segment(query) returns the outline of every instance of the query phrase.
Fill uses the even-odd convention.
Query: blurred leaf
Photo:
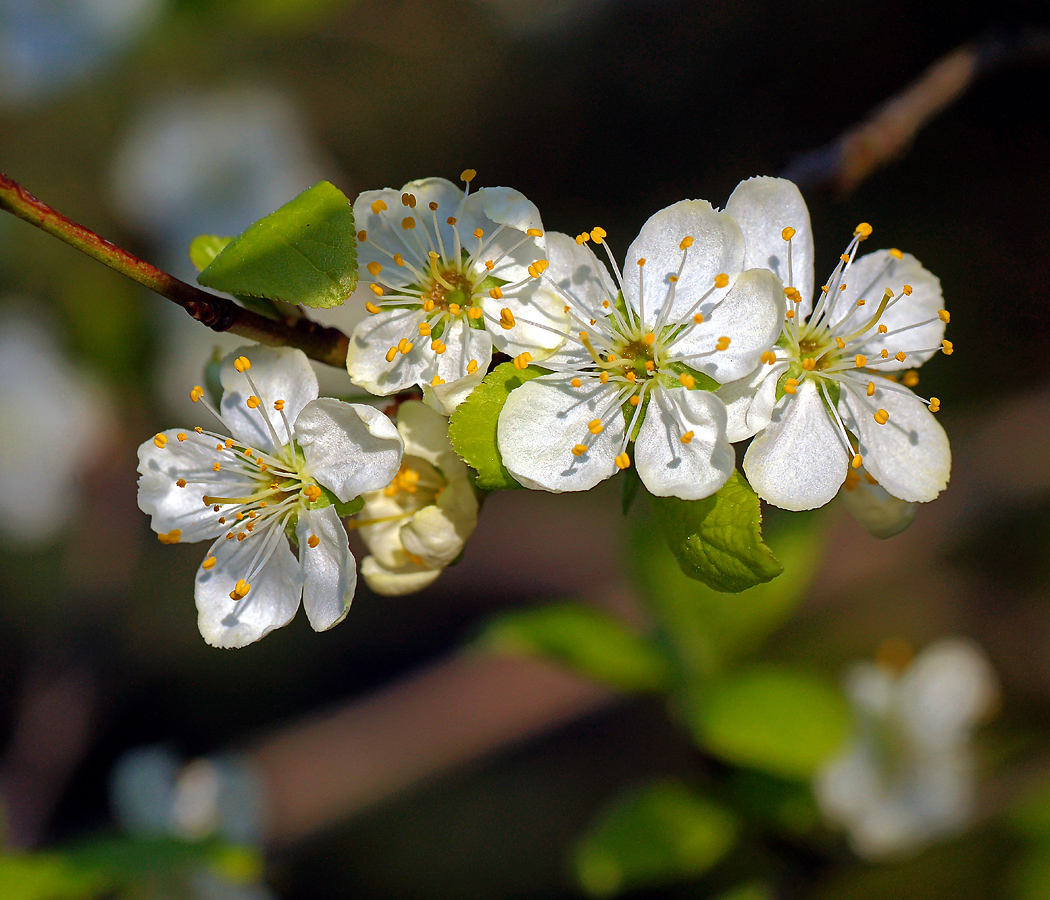
[[[96,897],[110,886],[110,882],[101,874],[82,870],[57,853],[38,853],[13,856],[0,856],[0,884],[4,900],[79,900]]]
[[[850,712],[844,696],[823,679],[784,667],[764,666],[707,685],[683,698],[685,717],[697,740],[706,750],[730,763],[755,768],[788,778],[807,779],[842,746],[850,727]]]
[[[1009,889],[1007,896],[1012,900],[1047,900],[1050,896],[1050,847],[1040,847],[1035,852],[1026,855],[1015,863],[1008,878]]]
[[[754,651],[793,614],[818,570],[825,544],[821,517],[794,515],[788,525],[779,528],[769,536],[769,541],[784,566],[784,574],[773,582],[757,585],[738,594],[726,594],[685,576],[665,543],[648,522],[642,520],[632,529],[630,545],[635,581],[648,607],[652,610],[687,677],[704,677],[714,674],[736,659]]]
[[[637,498],[641,484],[641,480],[634,465],[630,465],[627,469],[623,470],[621,477],[622,490],[621,497],[621,508],[624,516],[628,515],[632,506]]]
[[[232,294],[259,297],[312,307],[330,307],[340,305],[351,295],[357,283],[356,239],[352,204],[335,186],[327,182],[320,182],[275,212],[253,224],[244,233],[232,240],[198,276],[199,284]]]
[[[449,438],[455,450],[477,472],[476,487],[488,491],[521,488],[520,484],[514,480],[502,463],[497,444],[498,418],[510,392],[527,381],[547,373],[542,369],[531,366],[520,372],[512,363],[503,363],[490,372],[453,413],[449,423]]]
[[[190,260],[199,272],[208,267],[211,263],[235,237],[229,236],[222,236],[203,234],[195,238],[191,243],[189,249]]]
[[[749,769],[734,771],[727,780],[728,800],[733,807],[750,821],[767,824],[783,832],[797,836],[803,836],[812,832],[820,825],[821,819],[814,795],[809,783],[780,778],[767,773]]]
[[[1024,792],[1015,806],[1008,814],[1008,821],[1015,829],[1026,836],[1038,839],[1050,839],[1050,780]]]
[[[546,655],[570,667],[590,678],[627,692],[661,691],[671,683],[672,665],[660,650],[646,638],[624,626],[621,621],[606,613],[583,605],[565,603],[505,614],[490,623],[480,636],[480,644],[499,653]]]
[[[768,582],[782,572],[782,567],[762,540],[759,498],[736,470],[725,486],[715,495],[704,500],[688,501],[672,497],[649,497],[653,513],[670,547],[685,574],[723,592],[739,592],[760,583]]]
[[[694,792],[684,784],[669,779],[625,794],[603,815],[576,849],[575,868],[578,881],[585,891],[594,896],[608,896],[631,888],[677,881],[698,876],[709,870],[731,849],[737,838],[738,822],[734,815]]]

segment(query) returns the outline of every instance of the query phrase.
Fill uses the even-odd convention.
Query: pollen
[[[433,212],[436,212],[440,205],[436,202],[432,201],[428,204],[428,208]]]
[[[944,309],[940,309],[937,314],[940,320],[946,324],[950,322],[950,315],[948,311]]]
[[[906,358],[906,354],[902,351],[897,351],[899,353],[895,354],[895,358],[899,361],[903,362]]]
[[[167,445],[168,439],[164,434],[158,433],[155,437],[153,442],[157,448],[162,449]]]
[[[727,336],[720,336],[716,344],[716,349],[719,351],[725,351],[729,347],[731,342],[731,338]]]
[[[771,351],[765,351],[762,355],[760,362],[764,364],[770,365],[774,365],[776,361],[776,355]]]
[[[785,383],[784,388],[785,393],[792,394],[796,394],[799,381],[793,378],[789,378]]]
[[[815,358],[807,358],[802,361],[802,368],[807,371],[813,371],[816,367],[817,363]]]
[[[878,333],[883,334],[888,333],[888,327],[884,324],[880,324],[877,329]]]
[[[447,349],[447,345],[440,340],[436,340],[431,343],[430,347],[432,351],[439,355],[445,353]]]
[[[873,417],[876,422],[881,425],[885,425],[889,419],[889,413],[883,409],[879,409],[874,413]]]
[[[873,230],[871,225],[865,222],[861,222],[856,228],[854,234],[862,240],[866,239],[871,235]]]
[[[646,263],[646,259],[644,258],[639,258],[637,261],[637,265],[640,267],[644,267]]]
[[[939,411],[941,403],[938,397],[931,397],[929,403],[929,411],[935,413]]]
[[[382,270],[382,265],[374,260],[369,262],[366,268],[370,274],[374,277],[378,276]]]
[[[845,349],[845,341],[840,337],[835,337],[836,346],[840,349]]]
[[[425,312],[429,312],[433,311],[435,307],[435,303],[433,299],[428,299],[424,301],[422,307]]]
[[[682,239],[679,246],[681,250],[685,250],[693,246],[694,240],[692,236],[687,236]]]
[[[580,245],[590,240],[590,236],[588,232],[583,232],[585,233],[578,234],[575,239],[577,244]]]
[[[430,324],[426,322],[419,322],[418,325],[418,331],[421,336],[430,336],[432,329]]]
[[[729,283],[729,276],[725,273],[721,273],[715,276],[714,283],[715,287],[719,289],[727,287]]]
[[[467,316],[471,319],[476,320],[480,319],[483,315],[483,311],[481,307],[473,306],[468,310]]]
[[[799,291],[793,287],[784,287],[784,293],[787,299],[796,304],[801,301],[801,296]]]
[[[599,381],[603,384],[607,384],[609,381],[609,373],[603,370],[599,376]]]
[[[704,316],[700,313],[696,313],[693,317],[694,324],[702,324],[704,320]]]
[[[163,544],[167,545],[179,543],[182,535],[182,531],[176,528],[166,533],[162,533],[158,534],[158,540]]]
[[[235,362],[235,367],[239,373],[249,370],[251,367],[251,361],[245,356],[240,356]]]
[[[378,214],[388,208],[386,202],[381,199],[378,199],[372,202],[371,207],[373,214]]]
[[[255,395],[251,395],[246,401],[246,405],[251,409],[257,409],[261,404],[261,399]]]
[[[431,386],[438,386],[445,383],[444,379],[442,379],[439,375],[435,375],[431,382]]]
[[[526,230],[526,234],[531,237],[542,237],[543,233],[540,229],[536,228],[530,228]]]
[[[461,180],[469,184],[471,182],[476,178],[477,172],[473,168],[469,168],[462,171],[460,177]]]
[[[794,318],[795,314],[794,310],[787,310],[785,314],[785,317],[790,320]]]
[[[195,386],[190,393],[191,400],[196,403],[202,398],[204,394],[203,389],[199,386]]]
[[[888,359],[889,357],[889,353],[888,349],[883,348],[880,352],[881,357],[884,359]]]
[[[636,394],[630,397],[628,401],[632,407],[637,407],[640,402],[640,397]]]
[[[472,374],[476,372],[478,368],[478,363],[476,359],[472,359],[468,362],[467,369],[468,374]]]
[[[791,226],[786,226],[782,231],[782,239],[785,241],[789,241],[793,238],[797,231]]]
[[[310,548],[316,548],[320,542],[320,538],[316,535],[312,535],[308,538],[307,543]]]
[[[514,327],[516,323],[512,311],[508,308],[502,308],[500,315],[500,324],[502,328],[508,330]]]
[[[588,425],[588,429],[591,434],[596,435],[600,434],[605,429],[600,419],[593,419]]]
[[[485,265],[486,269],[490,271],[494,269],[495,263],[493,260],[490,259],[485,261]]]
[[[680,436],[680,440],[682,444],[689,444],[693,439],[695,435],[694,431],[691,430],[684,433]]]
[[[520,354],[514,358],[514,365],[517,370],[522,371],[527,368],[532,359],[532,354],[526,351]]]
[[[404,267],[405,263],[402,254],[398,253],[395,253],[393,258],[396,265],[400,267]]]
[[[855,358],[855,366],[858,368],[864,368],[867,364],[867,357],[861,354],[857,354]]]
[[[393,346],[386,352],[385,358],[388,363],[393,362],[397,354],[397,347]]]
[[[176,485],[180,488],[185,488],[187,484],[185,479],[180,478],[176,481]]]
[[[243,579],[239,579],[229,597],[234,600],[239,600],[244,598],[250,591],[251,585]]]
[[[655,334],[651,332],[645,334],[643,339],[646,345],[651,345],[655,342],[656,338]]]
[[[220,471],[221,467],[219,462],[215,462],[212,467],[213,471],[217,471],[216,472]]]
[[[910,296],[913,292],[913,288],[911,285],[905,284],[902,289],[904,294]]]
[[[588,448],[585,444],[577,444],[572,448],[572,452],[574,456],[578,457],[582,455],[587,452]]]
[[[480,227],[474,230],[473,235],[476,239],[481,240],[484,235],[484,231]]]
[[[500,299],[503,297],[503,293],[499,286],[490,289],[489,294],[492,299]]]
[[[322,492],[320,488],[317,485],[311,484],[303,487],[302,492],[309,502],[313,503],[320,499]]]
[[[448,225],[453,226],[457,225],[457,218],[453,216],[449,216],[446,221]]]
[[[206,558],[202,563],[201,567],[206,570],[209,570],[215,566],[217,562],[217,558],[213,556]]]
[[[626,451],[617,456],[615,458],[615,462],[619,470],[625,470],[629,468],[631,464],[630,456],[629,456]]]
[[[874,395],[876,387],[874,381],[869,381],[866,390],[866,394],[870,397]]]
[[[637,377],[636,373],[632,370],[627,372],[625,376],[629,382],[633,383],[636,381]]]
[[[954,352],[954,348],[952,342],[947,340],[942,340],[942,350],[945,355],[950,355]]]
[[[605,237],[607,237],[607,233],[603,227],[595,226],[590,233],[591,240],[600,244]]]
[[[397,345],[397,350],[404,355],[408,354],[413,348],[413,343],[406,338],[402,338]]]
[[[852,459],[851,464],[854,469],[859,469],[863,463],[863,459],[862,455],[858,453],[854,455]]]

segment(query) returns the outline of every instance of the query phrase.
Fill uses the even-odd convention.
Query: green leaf
[[[739,592],[760,583],[768,582],[784,570],[761,538],[761,514],[758,497],[738,471],[734,473],[724,487],[712,497],[697,501],[687,501],[672,497],[650,497],[650,505],[669,546],[685,574],[723,592]]]
[[[0,856],[0,882],[5,900],[86,900],[97,896],[110,887],[111,882],[100,873],[84,871],[58,853],[38,853],[29,855]]]
[[[313,307],[340,306],[354,290],[357,280],[356,239],[352,204],[338,189],[328,182],[321,182],[276,211],[252,225],[241,235],[231,241],[198,276],[198,282],[205,286],[237,295],[260,297]]]
[[[453,447],[466,463],[477,471],[476,487],[488,491],[521,488],[520,484],[514,480],[502,463],[497,444],[498,418],[510,392],[524,383],[548,372],[532,365],[520,372],[512,363],[503,363],[490,372],[453,413],[449,425],[449,437]]]
[[[624,626],[621,621],[602,611],[578,604],[564,603],[506,614],[489,623],[480,637],[480,645],[504,654],[539,654],[553,658],[592,679],[626,692],[661,691],[670,685],[672,668],[669,659],[648,639]]]
[[[575,870],[580,885],[591,896],[609,896],[629,889],[678,881],[696,877],[711,869],[731,848],[737,839],[738,825],[736,817],[679,782],[667,779],[623,795],[599,820],[577,848],[575,855]]]
[[[784,574],[772,582],[762,583],[738,594],[723,593],[685,575],[660,534],[644,519],[638,519],[631,531],[630,546],[634,580],[647,607],[652,611],[666,640],[673,649],[686,679],[707,678],[725,669],[729,664],[759,649],[766,639],[793,614],[818,570],[825,546],[823,519],[818,515],[796,515],[788,523],[773,530],[767,539],[784,565]]]
[[[190,244],[189,253],[191,261],[199,272],[207,268],[216,257],[224,250],[226,246],[235,239],[231,236],[222,236],[203,234],[195,238]]]
[[[365,503],[364,498],[360,496],[346,503],[336,500],[334,504],[339,517],[343,518],[357,514],[364,508]]]
[[[705,686],[702,690],[695,690],[683,698],[683,710],[686,720],[699,744],[712,754],[730,763],[758,769],[787,778],[808,779],[841,748],[850,730],[851,717],[849,707],[840,692],[821,678],[783,667],[763,666]]]

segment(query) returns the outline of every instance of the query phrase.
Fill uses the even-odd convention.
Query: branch
[[[15,181],[0,172],[0,207],[86,254],[114,270],[181,306],[193,318],[217,332],[229,332],[262,344],[298,348],[311,358],[336,367],[345,367],[349,338],[338,329],[323,326],[306,318],[289,316],[283,320],[270,319],[246,309],[228,299],[199,289],[140,259],[58,212],[35,197]]]
[[[1050,55],[1050,31],[1033,28],[1005,34],[994,34],[974,43],[960,46],[938,60],[911,84],[876,108],[865,120],[848,130],[830,144],[795,156],[782,174],[805,190],[832,187],[841,194],[849,194],[875,172],[906,152],[920,129],[965,93],[980,76],[1013,63],[1029,61],[1045,62]]]

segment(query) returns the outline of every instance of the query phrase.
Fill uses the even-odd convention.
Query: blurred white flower
[[[0,313],[0,380],[5,394],[0,407],[0,535],[10,543],[39,543],[54,537],[77,513],[80,476],[91,468],[108,444],[107,433],[111,433],[112,411],[104,391],[88,375],[72,366],[62,355],[52,336],[41,325],[14,312]]]
[[[846,687],[854,707],[857,725],[854,740],[844,754],[827,765],[816,779],[815,790],[818,803],[829,822],[846,827],[853,850],[869,860],[916,853],[933,840],[963,831],[972,820],[977,766],[971,744],[973,728],[993,710],[998,694],[997,678],[983,650],[969,640],[951,637],[929,646],[899,673],[889,664],[858,663],[848,675]]]
[[[378,594],[393,596],[415,592],[432,583],[446,566],[458,557],[477,523],[478,502],[465,465],[452,449],[448,436],[448,419],[418,401],[407,401],[398,408],[397,428],[406,446],[401,467],[394,479],[385,489],[364,494],[365,506],[359,518],[361,535],[372,554],[362,561],[361,572],[370,588]]]
[[[870,534],[881,539],[887,539],[903,532],[913,521],[918,508],[918,503],[905,501],[891,495],[862,466],[856,469],[850,468],[839,494],[842,501],[853,516]]]
[[[164,0],[0,0],[0,105],[14,108],[30,106],[87,76],[104,64],[108,58],[134,41],[156,22],[164,5]]]

